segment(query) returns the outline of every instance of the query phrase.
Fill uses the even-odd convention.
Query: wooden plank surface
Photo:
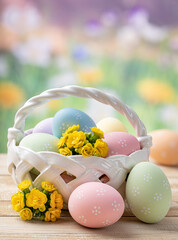
[[[23,221],[19,218],[19,214],[12,209],[10,201],[11,196],[16,192],[17,188],[7,170],[6,162],[7,160],[5,154],[1,154],[0,157],[0,239],[50,239],[63,239],[67,240],[80,239],[94,239],[150,239],[173,239],[178,240],[178,167],[166,167],[161,166],[162,169],[167,176],[171,185],[173,201],[172,202],[171,207],[166,217],[160,222],[156,224],[147,224],[143,223],[133,216],[129,208],[127,207],[123,217],[115,224],[109,227],[101,229],[91,229],[83,227],[76,223],[70,216],[69,211],[62,211],[61,218],[55,223],[48,223],[35,220],[27,222]]]

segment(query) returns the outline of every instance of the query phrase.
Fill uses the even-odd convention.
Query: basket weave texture
[[[108,176],[109,180],[107,183],[117,189],[123,184],[128,173],[137,163],[144,161],[148,161],[149,157],[151,143],[151,137],[147,135],[146,129],[136,113],[128,106],[112,95],[93,88],[85,88],[77,86],[66,86],[68,87],[50,89],[30,99],[20,108],[16,114],[13,127],[8,129],[8,170],[17,184],[24,180],[31,180],[34,187],[40,187],[42,181],[48,181],[54,184],[58,190],[63,196],[65,205],[67,204],[69,196],[74,189],[82,183],[94,181],[99,182],[102,175]],[[91,156],[93,157],[84,157],[79,155],[71,156],[66,156],[53,152],[35,152],[27,148],[19,146],[18,145],[21,139],[25,136],[24,129],[26,117],[36,108],[50,100],[62,98],[72,96],[87,98],[92,98],[104,104],[112,106],[115,110],[124,115],[135,129],[141,146],[141,150],[135,152],[128,156],[122,155],[116,155],[105,158]],[[68,172],[77,177],[68,183],[66,183],[60,175],[66,171]],[[33,168],[37,169],[40,173],[34,181],[33,180],[30,172]]]

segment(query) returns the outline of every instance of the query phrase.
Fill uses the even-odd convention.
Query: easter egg
[[[91,127],[95,127],[96,125],[92,119],[85,113],[79,110],[71,108],[64,108],[57,112],[55,116],[54,115],[52,130],[54,135],[60,138],[65,131],[70,127],[74,125],[79,125],[79,131],[87,132],[91,132],[90,126]]]
[[[52,126],[53,118],[48,118],[46,119],[45,119],[41,121],[34,127],[33,132],[34,133],[47,133],[53,135],[52,130]]]
[[[105,136],[104,140],[108,145],[109,149],[108,156],[117,155],[129,155],[134,152],[140,149],[140,144],[136,137],[128,133],[124,132],[113,132],[111,133],[106,133]]]
[[[108,118],[105,118],[101,120],[97,123],[97,127],[105,133],[114,132],[127,132],[127,130],[123,123],[119,120],[115,118],[111,117],[106,117]]]
[[[161,130],[157,130],[150,133],[150,134],[152,137],[152,144],[150,156],[153,161],[160,164],[167,165],[178,165],[178,133],[175,132],[170,130],[163,129]]]
[[[141,162],[134,167],[131,171],[128,177],[126,185],[126,197],[129,205],[134,215],[139,219],[144,222],[149,223],[155,223],[161,221],[166,215],[170,207],[171,203],[171,189],[168,180],[166,176],[160,168],[156,165],[152,163],[148,162]]]
[[[94,228],[100,228],[108,226],[114,223],[120,219],[124,211],[124,202],[119,192],[109,185],[97,182],[89,182],[81,185],[74,190],[70,196],[68,204],[69,211],[74,220],[80,224],[87,227]]]
[[[28,148],[36,152],[45,151],[59,152],[58,151],[58,146],[57,148],[58,140],[60,140],[56,137],[52,135],[45,133],[32,133],[32,134],[25,136],[21,141],[19,145],[20,146]]]
[[[33,133],[33,128],[32,128],[30,129],[29,129],[24,132],[25,134],[25,136]]]

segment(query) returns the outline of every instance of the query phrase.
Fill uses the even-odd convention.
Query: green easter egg
[[[131,171],[128,177],[126,185],[126,197],[129,205],[134,215],[139,219],[144,222],[149,223],[155,223],[161,221],[166,215],[170,207],[172,197],[170,185],[166,176],[160,168],[156,165],[152,163],[148,162],[141,162],[134,167]]]
[[[23,138],[20,143],[19,146],[25,147],[30,149],[36,152],[45,151],[58,152],[58,148],[57,146],[59,139],[56,137],[52,135],[45,133],[35,133],[28,135]]]

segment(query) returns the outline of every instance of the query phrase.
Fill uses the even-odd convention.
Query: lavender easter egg
[[[104,140],[108,145],[109,149],[108,156],[117,155],[129,155],[134,152],[140,149],[140,144],[136,137],[128,133],[124,132],[113,132],[105,134],[105,138]]]
[[[54,116],[52,128],[53,134],[54,135],[59,138],[62,136],[62,132],[63,133],[70,127],[74,125],[78,125],[80,126],[79,131],[87,132],[91,132],[91,127],[96,127],[96,125],[94,121],[85,113],[77,109],[69,108],[64,108],[57,112],[55,116]]]
[[[25,136],[29,135],[33,133],[33,128],[29,129],[25,131]]]
[[[34,133],[47,133],[53,135],[52,130],[52,126],[53,118],[48,118],[46,119],[45,119],[41,121],[34,127],[33,132]]]

